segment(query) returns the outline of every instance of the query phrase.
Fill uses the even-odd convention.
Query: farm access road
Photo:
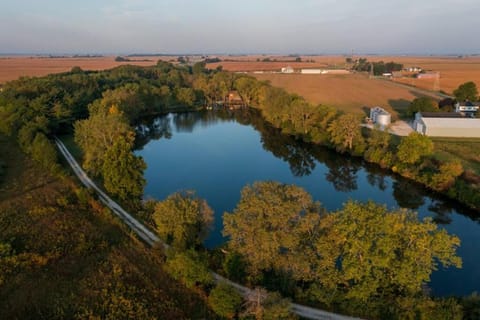
[[[74,172],[85,187],[92,189],[96,192],[101,202],[106,206],[125,223],[140,238],[145,241],[148,245],[153,246],[157,244],[161,244],[168,249],[168,245],[163,243],[160,239],[113,200],[94,183],[83,170],[60,139],[55,138],[55,142],[58,148],[69,164]],[[359,318],[349,317],[293,303],[292,302],[291,307],[292,312],[304,318],[318,320],[360,320]],[[239,284],[233,282],[214,272],[211,273],[217,283],[225,282],[233,286],[238,292],[244,296],[252,294],[253,290]]]

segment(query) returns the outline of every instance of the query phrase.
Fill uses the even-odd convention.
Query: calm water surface
[[[205,199],[215,212],[215,227],[205,244],[210,248],[226,241],[222,236],[222,215],[225,211],[232,212],[240,198],[240,190],[246,185],[261,180],[274,180],[303,187],[329,210],[339,209],[348,199],[363,201],[372,200],[392,208],[404,207],[417,211],[420,217],[430,216],[442,227],[461,238],[461,247],[457,250],[463,261],[462,269],[451,268],[434,272],[430,286],[435,295],[465,295],[480,290],[480,233],[479,214],[467,210],[461,206],[429,192],[418,186],[403,179],[391,176],[356,159],[347,158],[325,149],[304,144],[281,134],[264,123],[261,118],[251,113],[238,111],[234,113],[188,113],[164,116],[153,120],[139,127],[140,145],[137,154],[143,157],[147,164],[145,198],[163,199],[178,190],[195,190],[199,196]]]

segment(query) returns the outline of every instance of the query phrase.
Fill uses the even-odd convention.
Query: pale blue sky
[[[153,53],[348,53],[352,50],[358,53],[430,54],[471,53],[480,53],[480,43],[478,36],[480,29],[480,0],[233,0],[80,0],[0,0],[0,53]]]

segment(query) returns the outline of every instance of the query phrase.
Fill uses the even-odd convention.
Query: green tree
[[[198,75],[206,72],[207,71],[205,67],[206,65],[205,61],[201,61],[196,63],[195,63],[192,68],[192,71],[194,75]]]
[[[391,135],[386,131],[378,128],[374,128],[369,131],[369,136],[367,140],[367,148],[364,155],[365,160],[376,163],[385,168],[390,167],[393,161],[393,154],[389,151],[390,145]]]
[[[290,320],[299,319],[296,315],[291,312],[291,300],[284,298],[277,292],[272,292],[274,293],[269,293],[263,303],[263,320]]]
[[[326,145],[329,143],[330,135],[328,131],[328,126],[329,128],[331,122],[338,116],[338,111],[333,107],[323,105],[319,105],[316,109],[316,113],[315,115],[316,121],[314,125],[310,134],[311,141],[315,143]]]
[[[111,90],[103,91],[102,98],[97,100],[89,106],[90,116],[97,113],[106,113],[113,112],[115,110],[122,114],[129,123],[133,123],[139,119],[146,110],[146,105],[144,100],[146,100],[141,91],[142,89],[139,84],[134,83],[130,83]]]
[[[243,300],[241,295],[237,291],[234,287],[224,282],[221,282],[211,291],[208,300],[209,304],[215,313],[221,316],[229,319],[233,319],[240,308]]]
[[[423,158],[428,156],[432,154],[434,149],[434,145],[430,138],[416,132],[411,132],[408,136],[403,138],[397,148],[397,158],[401,163],[409,165],[414,165],[419,163]]]
[[[176,92],[176,97],[179,102],[184,105],[188,107],[192,107],[194,105],[195,99],[195,93],[193,89],[191,88],[179,88]]]
[[[340,210],[322,219],[322,232],[316,243],[316,250],[321,256],[318,280],[326,290],[342,290],[346,298],[359,300],[365,302],[391,297],[412,296],[422,293],[422,285],[430,280],[431,273],[438,268],[439,262],[445,267],[451,266],[461,267],[461,260],[456,254],[456,249],[460,244],[460,240],[455,236],[450,235],[444,230],[439,230],[436,224],[429,218],[419,221],[416,213],[404,210],[388,211],[386,207],[371,202],[359,203],[350,201]]]
[[[102,170],[106,151],[113,146],[116,140],[120,137],[127,137],[134,134],[124,117],[120,114],[116,108],[112,108],[108,113],[98,113],[91,115],[88,119],[77,121],[74,125],[75,131],[74,138],[76,143],[80,146],[83,151],[83,167],[96,176],[100,175]]]
[[[178,192],[171,195],[164,200],[157,203],[153,216],[158,232],[168,243],[181,250],[193,247],[201,244],[207,234],[209,229],[213,222],[213,211],[208,205],[206,201],[197,197],[193,191],[186,191],[184,192]]]
[[[439,191],[443,191],[448,189],[454,185],[456,178],[460,176],[464,171],[462,166],[459,161],[453,161],[451,162],[447,162],[440,165],[438,169],[439,171],[432,176],[432,180],[430,184],[432,188]]]
[[[258,100],[258,92],[260,87],[259,85],[260,83],[255,78],[243,76],[235,80],[235,87],[246,105],[250,106]]]
[[[331,122],[328,128],[328,132],[330,133],[330,140],[334,145],[337,151],[342,152],[350,152],[355,155],[361,154],[365,147],[365,143],[361,132],[360,121],[359,117],[355,114],[344,114],[339,117]]]
[[[167,272],[175,279],[184,283],[189,289],[199,285],[202,286],[207,286],[213,284],[213,277],[211,273],[208,269],[206,259],[192,249],[187,251],[173,253],[167,260],[164,267]]]
[[[134,137],[130,136],[125,137],[119,136],[112,146],[108,148],[103,159],[102,173],[104,185],[107,191],[124,201],[128,200],[134,203],[139,200],[143,194],[144,186],[146,182],[143,176],[143,172],[146,168],[146,165],[142,158],[135,156],[131,150],[133,145]]]
[[[478,90],[476,85],[473,81],[469,81],[460,85],[458,88],[453,91],[453,93],[457,101],[477,101],[478,97]]]
[[[408,107],[406,112],[408,116],[412,116],[416,114],[414,113],[421,112],[436,112],[440,111],[439,107],[437,102],[431,98],[427,97],[421,97],[413,100]]]
[[[61,169],[57,161],[58,159],[57,150],[52,143],[48,139],[43,132],[38,132],[35,137],[30,148],[29,152],[32,156],[32,158],[41,164],[43,168],[48,170],[53,173],[57,172]]]
[[[223,269],[227,277],[231,280],[239,282],[244,282],[246,274],[246,264],[244,260],[241,255],[236,252],[228,252],[222,264]]]
[[[241,199],[232,213],[224,213],[224,235],[230,237],[229,246],[232,250],[241,254],[248,264],[248,268],[251,274],[257,275],[262,271],[274,270],[280,272],[290,273],[296,278],[305,278],[309,276],[308,248],[301,247],[305,236],[310,233],[316,224],[321,210],[319,204],[313,201],[310,195],[300,187],[273,182],[257,182],[250,186],[244,187],[241,192]]]
[[[257,288],[250,291],[245,298],[245,309],[241,316],[249,318],[253,316],[256,320],[275,320],[279,319],[286,320],[299,318],[291,312],[291,303],[289,299],[282,298],[282,296],[277,292],[268,293],[264,288]]]
[[[310,132],[313,128],[313,125],[317,123],[317,117],[315,117],[317,110],[310,104],[302,98],[298,97],[291,102],[287,107],[289,108],[285,113],[285,117],[286,121],[289,125],[289,129],[288,133],[296,135],[301,134],[307,137]]]

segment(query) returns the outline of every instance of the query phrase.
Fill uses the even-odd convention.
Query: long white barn
[[[424,135],[436,137],[467,137],[480,138],[480,119],[467,117],[464,117],[457,113],[419,113],[416,114],[414,124],[414,130]]]

